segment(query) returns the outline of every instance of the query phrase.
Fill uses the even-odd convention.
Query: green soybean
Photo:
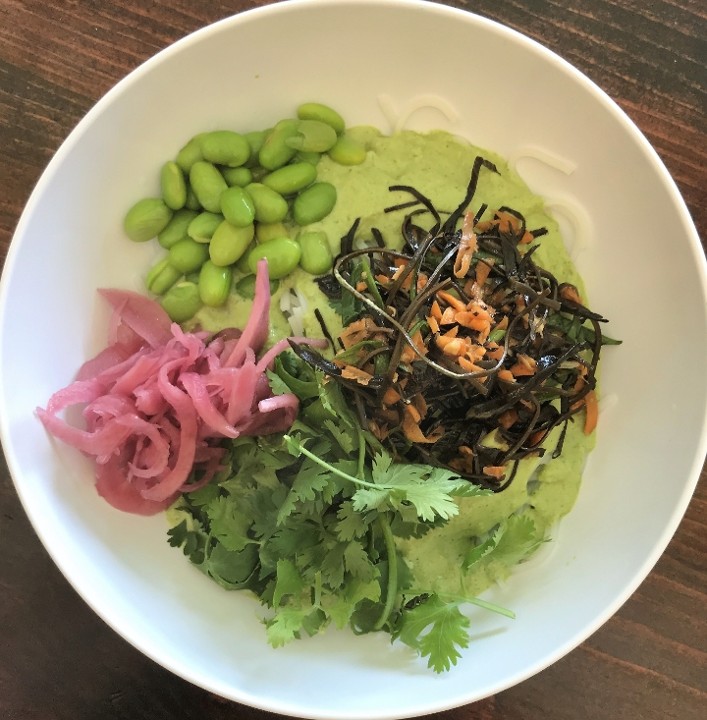
[[[235,186],[244,187],[253,181],[253,174],[250,168],[246,167],[237,167],[233,168],[229,167],[221,168],[221,173],[229,186]]]
[[[172,286],[161,298],[160,303],[173,322],[181,323],[193,317],[195,313],[199,310],[202,304],[197,284],[189,281],[181,281]]]
[[[171,265],[168,257],[165,257],[151,268],[148,272],[145,281],[145,285],[150,292],[156,295],[162,295],[182,277],[182,273]]]
[[[166,205],[173,210],[178,210],[185,206],[187,195],[187,185],[183,172],[177,163],[173,161],[168,161],[162,167],[160,173],[160,184],[162,197]]]
[[[255,217],[255,206],[252,199],[245,189],[238,186],[234,186],[229,188],[222,193],[220,201],[221,211],[226,220],[233,225],[237,227],[245,227],[253,224]]]
[[[251,272],[255,273],[257,269],[257,264],[260,259],[266,259],[268,263],[269,278],[278,279],[286,276],[296,268],[301,258],[301,249],[298,242],[283,236],[258,245],[249,252],[248,262]]]
[[[192,166],[189,175],[190,184],[201,206],[207,211],[215,213],[220,211],[220,198],[221,194],[228,186],[225,180],[216,167],[212,163],[205,161],[197,161]]]
[[[214,164],[223,165],[230,167],[238,167],[247,162],[250,156],[250,146],[246,138],[239,133],[228,130],[220,130],[205,133],[200,136],[200,147],[204,159]]]
[[[178,270],[185,274],[198,270],[209,257],[209,246],[205,244],[197,242],[190,238],[186,238],[178,242],[171,247],[168,252],[169,263]]]
[[[351,166],[363,163],[367,156],[366,148],[360,143],[346,135],[342,135],[335,144],[328,152],[329,157],[340,165]]]
[[[310,152],[298,151],[293,159],[296,162],[307,162],[315,166],[316,166],[321,158],[321,153],[317,152]]]
[[[333,265],[333,256],[327,235],[324,231],[304,231],[299,234],[297,238],[301,248],[300,266],[307,272],[313,275],[321,275],[330,271]]]
[[[252,240],[249,244],[244,253],[236,263],[235,261],[234,268],[243,274],[247,274],[251,272],[249,267],[248,258],[251,251],[255,248],[257,244],[255,240]],[[257,232],[258,225],[256,223],[255,227]]]
[[[218,307],[224,304],[228,298],[231,289],[233,274],[232,268],[229,266],[221,267],[216,265],[208,259],[201,268],[198,278],[198,286],[200,298],[204,305],[212,307]]]
[[[247,167],[252,167],[258,163],[260,149],[262,148],[265,138],[269,131],[263,130],[259,130],[257,131],[251,131],[244,134],[244,136],[250,147],[250,157],[246,164]]]
[[[224,220],[215,231],[209,244],[209,256],[213,264],[222,267],[236,263],[245,252],[254,237],[254,226],[238,227],[231,225],[228,221]]]
[[[286,216],[289,209],[288,203],[281,195],[265,185],[261,183],[250,183],[245,189],[252,199],[255,209],[255,218],[258,222],[271,223],[281,222]]]
[[[320,103],[312,102],[308,102],[300,105],[297,109],[297,117],[301,120],[312,120],[321,122],[329,125],[335,130],[337,134],[341,134],[345,128],[345,122],[341,115],[329,106]]]
[[[332,126],[323,122],[316,120],[300,120],[297,125],[297,134],[286,139],[286,143],[291,147],[295,147],[298,151],[311,152],[326,152],[337,142],[337,133]]]
[[[188,228],[190,224],[197,216],[198,212],[183,208],[176,211],[169,222],[161,232],[157,236],[158,242],[163,248],[168,249],[177,242],[188,237]]]
[[[320,220],[327,216],[335,206],[337,197],[336,188],[329,182],[316,182],[300,193],[293,202],[293,214],[295,222],[301,226],[307,225]]]
[[[190,185],[187,182],[187,194],[185,204],[185,208],[196,211],[203,210],[199,202],[199,201]]]
[[[208,243],[211,239],[216,229],[224,219],[223,214],[217,213],[205,212],[199,214],[192,220],[188,226],[187,231],[188,236],[197,242]]]
[[[128,237],[135,242],[144,242],[156,236],[164,229],[171,219],[172,211],[161,198],[143,198],[133,205],[125,215],[123,223],[124,230]]]
[[[248,274],[239,280],[236,284],[236,292],[242,297],[248,299],[253,299],[255,295],[256,274]],[[279,286],[279,281],[270,279],[269,284],[270,294],[273,295],[277,290]]]
[[[288,163],[296,153],[296,148],[290,147],[287,143],[287,139],[297,134],[297,120],[286,119],[278,122],[274,127],[266,136],[258,154],[258,159],[261,166],[268,170],[274,170]]]
[[[200,143],[200,134],[189,140],[179,151],[176,157],[176,162],[185,174],[189,173],[193,164],[198,161],[203,159]]]
[[[281,195],[285,196],[294,194],[307,187],[316,179],[317,171],[315,166],[306,162],[298,162],[289,164],[277,169],[265,176],[262,180],[262,184],[268,187]]]
[[[255,227],[255,236],[258,243],[263,243],[278,237],[288,237],[289,233],[284,224],[277,222],[279,223],[257,223]]]

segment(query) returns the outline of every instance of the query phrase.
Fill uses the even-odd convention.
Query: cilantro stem
[[[397,594],[398,574],[397,553],[394,536],[386,513],[382,513],[378,515],[378,520],[384,539],[388,561],[388,577],[386,593],[386,601],[382,612],[374,627],[374,630],[381,630],[388,620],[394,604]]]
[[[359,445],[358,470],[359,477],[364,474],[364,470],[366,453],[366,444],[365,439],[363,435],[362,429],[358,426],[357,434]]]
[[[445,602],[450,602],[467,603],[472,604],[492,612],[502,615],[511,619],[517,618],[514,612],[495,603],[483,600],[477,597],[472,597],[442,593],[437,593],[438,597]]]
[[[303,445],[289,435],[285,434],[284,437],[285,441],[295,447],[304,455],[313,461],[317,464],[342,478],[347,480],[355,484],[365,487],[378,489],[385,488],[386,486],[365,481],[351,475],[343,471],[328,463],[315,454],[310,451]]]

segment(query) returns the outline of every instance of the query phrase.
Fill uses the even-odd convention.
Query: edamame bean
[[[255,209],[255,218],[258,222],[271,223],[281,222],[286,217],[289,207],[287,202],[281,195],[265,185],[261,183],[250,183],[245,189],[252,199]]]
[[[190,184],[199,202],[204,209],[210,212],[216,213],[220,211],[220,197],[222,192],[228,188],[227,183],[216,167],[210,162],[200,160],[194,163],[191,168],[189,175]]]
[[[254,235],[254,226],[238,227],[231,225],[228,221],[224,220],[215,231],[209,245],[209,255],[213,264],[222,267],[233,264],[240,259],[253,239]]]
[[[367,155],[366,148],[360,143],[346,135],[342,135],[328,152],[329,157],[334,161],[342,165],[351,166],[360,164],[364,162]]]
[[[274,127],[266,136],[258,154],[258,159],[261,166],[268,170],[274,170],[284,165],[292,159],[296,152],[296,148],[290,147],[287,143],[287,139],[297,134],[297,121],[292,119],[286,119],[278,122]]]
[[[171,265],[168,257],[165,257],[151,268],[148,272],[145,281],[145,285],[150,292],[156,295],[162,295],[182,277],[182,273]]]
[[[203,159],[200,143],[200,139],[201,135],[197,135],[190,139],[179,151],[175,159],[177,164],[185,174],[189,173],[193,164],[198,161]]]
[[[200,298],[204,305],[212,307],[218,307],[224,304],[228,298],[231,289],[233,273],[230,266],[223,267],[215,265],[212,261],[207,260],[201,268],[198,279],[198,286]]]
[[[297,117],[301,120],[316,120],[328,124],[339,134],[343,133],[345,126],[345,122],[341,115],[330,107],[321,103],[311,102],[302,104],[297,109]]]
[[[258,260],[265,258],[268,263],[269,278],[274,279],[279,279],[286,276],[296,268],[301,258],[301,250],[298,242],[283,236],[258,245],[250,251],[248,258],[248,264],[251,272],[256,273]]]
[[[256,274],[248,274],[239,280],[236,284],[236,292],[242,297],[248,299],[253,299],[255,295]],[[270,279],[269,283],[270,293],[272,296],[277,290],[279,286],[279,281]]]
[[[181,281],[172,286],[161,298],[160,303],[173,322],[181,323],[192,318],[202,305],[198,287],[196,283],[188,281]]]
[[[337,142],[337,133],[332,126],[317,120],[300,120],[297,126],[297,134],[286,139],[288,145],[295,148],[299,151],[312,152],[326,152]]]
[[[294,162],[307,162],[315,166],[318,164],[321,157],[321,153],[315,152],[310,152],[298,151],[294,157]]]
[[[172,211],[161,198],[143,198],[133,205],[126,214],[123,223],[124,230],[128,237],[135,242],[144,242],[156,236],[164,229],[171,219]]]
[[[299,234],[297,239],[301,248],[301,253],[300,266],[307,272],[313,275],[321,275],[330,271],[333,265],[333,256],[327,235],[324,231],[304,231]]]
[[[255,206],[249,194],[241,187],[235,186],[229,188],[222,193],[220,202],[222,214],[228,222],[237,227],[245,227],[253,224],[255,217]]]
[[[187,229],[192,221],[197,217],[198,213],[185,207],[176,211],[170,221],[165,227],[157,236],[158,242],[163,248],[168,249],[177,242],[188,237]]]
[[[239,133],[228,130],[221,130],[204,133],[200,138],[200,147],[204,159],[214,164],[223,165],[230,167],[238,167],[247,162],[250,156],[250,146],[246,138]]]
[[[187,195],[187,187],[185,177],[177,162],[169,161],[162,166],[160,174],[160,184],[162,197],[166,205],[173,210],[178,210],[185,206]]]
[[[199,201],[190,185],[187,182],[187,195],[185,205],[185,207],[191,210],[198,211],[203,210],[199,202]]]
[[[244,134],[244,136],[250,147],[250,157],[246,164],[247,167],[252,167],[258,163],[260,149],[261,149],[269,130],[259,130],[257,131],[251,131]]]
[[[227,167],[221,169],[221,173],[229,186],[235,186],[244,187],[253,181],[253,174],[250,168],[246,167],[237,167],[233,168]]]
[[[211,239],[217,227],[223,222],[224,218],[220,213],[211,213],[206,211],[199,214],[192,220],[188,226],[187,231],[188,236],[194,240],[201,243],[208,243]]]
[[[174,244],[168,251],[168,256],[170,264],[178,270],[185,274],[198,270],[209,257],[209,246],[205,244],[197,242],[190,238],[186,238]]]
[[[296,223],[301,226],[307,225],[320,220],[327,216],[335,206],[337,197],[336,188],[329,182],[316,182],[300,193],[293,202],[293,215]]]
[[[255,227],[255,236],[258,243],[263,243],[278,237],[289,237],[289,232],[283,223],[257,223]]]
[[[304,162],[299,162],[286,165],[277,169],[265,176],[262,180],[262,184],[268,187],[283,196],[291,195],[307,187],[316,179],[317,171],[314,165]]]
[[[244,274],[250,273],[250,270],[248,262],[248,257],[251,251],[255,248],[257,244],[255,240],[252,240],[249,244],[244,253],[238,261],[234,264],[234,268],[240,272]],[[255,228],[257,233],[258,224],[256,224]]]

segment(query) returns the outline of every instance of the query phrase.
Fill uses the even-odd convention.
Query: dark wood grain
[[[178,679],[137,652],[102,623],[67,584],[38,541],[17,499],[4,459],[0,459],[0,717],[10,720],[94,720],[191,718],[264,720],[275,716],[227,702]],[[75,124],[114,83],[161,48],[205,24],[264,2],[193,2],[189,0],[158,0],[151,2],[0,0],[0,263],[4,261],[17,220],[41,171]],[[673,541],[646,580],[615,617],[567,657],[530,680],[484,701],[434,716],[440,720],[665,719],[702,720],[707,706],[707,481],[704,469],[697,490]],[[691,212],[701,237],[707,237],[706,105],[707,17],[704,0],[595,0],[591,3],[578,0],[478,0],[448,4],[472,10],[526,33],[566,58],[610,94],[644,132],[671,172]]]

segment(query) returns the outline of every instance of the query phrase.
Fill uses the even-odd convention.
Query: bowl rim
[[[562,57],[541,43],[502,23],[467,10],[424,0],[287,0],[245,10],[200,28],[175,41],[147,59],[122,78],[101,97],[71,130],[45,168],[34,187],[16,226],[0,279],[0,345],[3,337],[4,318],[9,311],[8,278],[12,274],[27,225],[54,174],[65,158],[80,141],[87,127],[128,87],[187,47],[205,41],[209,35],[230,26],[265,19],[272,14],[297,13],[299,9],[314,6],[385,6],[448,16],[505,35],[532,53],[539,54],[567,74],[603,105],[635,140],[650,161],[673,205],[678,211],[698,272],[702,295],[707,305],[707,264],[695,226],[677,185],[655,149],[623,109],[592,80]],[[31,499],[23,490],[22,471],[12,445],[6,416],[3,412],[0,416],[0,439],[17,494],[35,532],[56,565],[78,594],[107,625],[147,657],[184,679],[237,702],[243,702],[261,709],[299,717],[382,720],[440,712],[487,697],[522,682],[548,667],[574,649],[594,633],[625,603],[647,576],[667,547],[686,511],[698,481],[707,447],[707,415],[703,423],[700,450],[693,459],[690,476],[659,541],[627,580],[623,591],[589,624],[559,645],[539,662],[486,688],[483,694],[474,694],[460,701],[456,696],[448,705],[437,702],[421,704],[414,714],[329,712],[325,715],[305,713],[303,707],[294,707],[282,701],[269,699],[264,701],[202,676],[197,679],[194,670],[171,662],[153,648],[142,645],[139,638],[127,632],[116,618],[95,605],[84,592],[81,578],[73,575],[60,554],[56,552],[33,511]],[[3,387],[0,383],[0,408],[6,405]],[[0,347],[0,374],[3,355]]]

